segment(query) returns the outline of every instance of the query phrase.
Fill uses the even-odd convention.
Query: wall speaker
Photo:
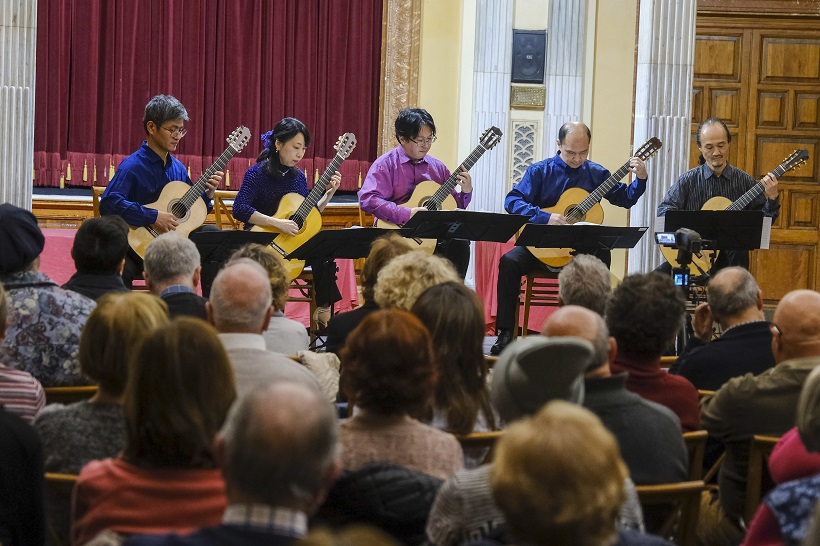
[[[544,84],[544,80],[546,49],[546,31],[513,30],[512,63],[512,83],[518,83]]]

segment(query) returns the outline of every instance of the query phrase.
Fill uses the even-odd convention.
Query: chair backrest
[[[683,437],[689,456],[689,469],[688,476],[690,480],[698,480],[702,479],[703,471],[703,464],[708,434],[705,430],[688,432],[683,433]]]
[[[214,192],[213,205],[213,211],[215,218],[215,223],[218,228],[223,229],[227,228],[222,224],[228,224],[231,226],[227,229],[237,230],[241,229],[240,223],[232,216],[232,207],[230,210],[224,200],[234,200],[238,192],[227,190],[218,190]]]
[[[662,356],[660,360],[660,367],[667,370],[677,361],[678,357],[676,356]]]
[[[696,540],[696,529],[699,513],[701,493],[707,488],[702,480],[693,481],[655,485],[644,485],[636,487],[639,498],[645,512],[649,506],[670,505],[674,508],[665,517],[656,533],[664,538],[672,538],[675,543],[680,546],[694,545]]]
[[[768,460],[775,445],[779,441],[778,437],[755,435],[751,440],[749,455],[746,491],[746,501],[744,513],[746,524],[750,523],[759,505],[763,495],[773,486],[768,469]]]
[[[95,395],[98,390],[98,386],[80,386],[76,387],[48,387],[44,388],[45,395],[47,404],[57,403],[68,404],[79,401],[89,399]]]
[[[462,447],[463,451],[478,451],[482,449],[487,450],[480,464],[486,464],[492,461],[495,446],[497,441],[503,433],[503,431],[489,431],[485,432],[474,432],[469,434],[456,436]]]
[[[57,546],[70,546],[70,530],[71,516],[70,511],[72,490],[77,479],[76,475],[53,473],[45,473],[45,492],[47,503],[46,521],[48,538],[47,543]]]
[[[699,389],[698,391],[698,395],[699,401],[708,396],[714,395],[716,391]]]
[[[102,194],[106,188],[102,186],[92,186],[92,204],[93,216],[97,217],[101,216],[99,209],[100,198]]]

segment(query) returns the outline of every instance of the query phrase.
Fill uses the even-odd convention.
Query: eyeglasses
[[[409,139],[409,141],[414,143],[419,146],[430,146],[433,144],[432,143],[436,142],[437,138],[434,134],[433,136],[427,139],[423,139],[419,138],[415,139]]]
[[[184,137],[187,133],[187,129],[183,128],[179,128],[171,129],[166,127],[162,127],[160,128],[164,129],[170,133],[172,137],[178,138],[180,139]]]

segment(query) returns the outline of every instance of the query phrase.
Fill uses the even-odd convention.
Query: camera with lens
[[[672,278],[675,285],[681,287],[687,298],[689,294],[690,278],[690,266],[693,254],[699,254],[703,248],[703,241],[699,233],[693,230],[686,228],[681,228],[674,232],[656,233],[656,240],[658,244],[674,247],[678,249],[677,259],[678,267],[672,267]]]
[[[675,232],[675,246],[678,250],[689,254],[689,259],[691,262],[691,255],[694,254],[700,253],[703,247],[703,242],[700,234],[691,229],[681,228]]]

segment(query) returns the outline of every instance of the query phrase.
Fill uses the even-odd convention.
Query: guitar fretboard
[[[455,188],[459,180],[458,176],[462,169],[462,167],[468,171],[472,168],[477,161],[488,149],[483,144],[479,143],[473,151],[469,155],[433,195],[424,205],[429,210],[440,210],[442,204],[447,197]]]
[[[296,223],[301,230],[308,215],[317,204],[326,191],[327,185],[332,177],[338,170],[345,157],[337,153],[331,162],[297,210],[290,219]]]
[[[223,170],[230,160],[238,151],[233,146],[229,146],[225,150],[201,176],[197,181],[172,208],[172,212],[179,218],[184,217],[190,209],[193,204],[199,199],[206,188],[206,185],[211,176],[218,171]]]
[[[747,191],[739,198],[730,205],[726,210],[736,211],[745,209],[752,201],[765,191],[765,187],[762,182],[758,181],[754,186]],[[788,169],[782,164],[777,166],[772,172],[776,178],[780,178]]]
[[[572,210],[567,216],[567,222],[572,224],[582,220],[586,214],[595,204],[599,203],[606,194],[629,173],[630,162],[629,160],[614,173],[603,183],[578,204]]]

